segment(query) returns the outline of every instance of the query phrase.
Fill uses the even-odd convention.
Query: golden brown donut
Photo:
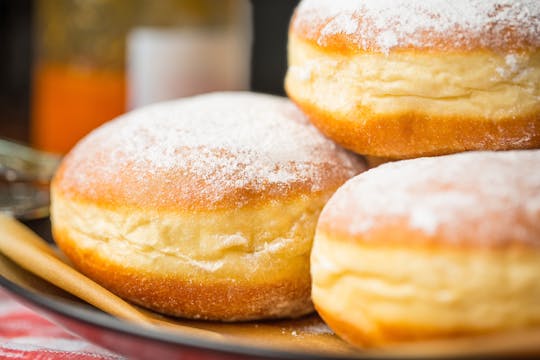
[[[320,130],[343,146],[359,153],[373,156],[399,159],[430,155],[438,155],[470,150],[502,150],[540,147],[540,2],[536,0],[429,0],[397,0],[391,1],[369,0],[302,0],[292,19],[289,34],[289,66],[286,79],[286,89],[290,98],[298,104]]]
[[[322,211],[316,232],[311,261],[313,284],[312,297],[316,308],[323,318],[336,333],[354,344],[375,346],[404,341],[484,333],[540,326],[540,166],[540,149],[502,152],[472,152],[439,157],[405,160],[381,165],[350,180],[337,191]]]
[[[166,314],[191,318],[229,321],[300,316],[313,310],[310,298],[309,255],[318,215],[327,199],[346,180],[363,169],[360,161],[320,134],[294,105],[284,98],[248,93],[217,93],[150,106],[127,114],[97,129],[80,142],[63,161],[52,183],[52,226],[55,241],[78,269],[115,293],[138,304]]]

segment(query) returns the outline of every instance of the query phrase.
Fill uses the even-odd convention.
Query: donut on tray
[[[153,105],[124,115],[92,132],[66,156],[52,183],[52,229],[58,245],[78,269],[118,295],[148,308],[167,314],[190,318],[230,321],[301,316],[312,311],[310,296],[309,256],[317,218],[325,202],[341,184],[365,168],[361,161],[320,134],[296,107],[286,99],[267,95],[246,93],[217,93]]]
[[[345,147],[362,154],[397,159],[446,154],[468,150],[508,150],[540,147],[540,0],[509,1],[505,0],[392,0],[302,0],[292,19],[289,34],[289,66],[286,79],[286,92],[309,116],[312,122],[326,134]]]
[[[473,152],[429,158],[406,160],[385,164],[358,175],[340,188],[323,209],[317,228],[312,255],[313,301],[317,310],[336,333],[356,345],[382,345],[397,342],[521,329],[540,325],[540,165],[540,149],[502,152]]]

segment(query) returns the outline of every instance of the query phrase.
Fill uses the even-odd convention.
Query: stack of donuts
[[[376,158],[400,160],[379,166],[348,181],[327,203],[318,222],[311,260],[313,301],[322,318],[343,338],[360,346],[374,346],[397,342],[512,330],[540,326],[540,150],[526,150],[540,148],[540,2],[536,0],[389,0],[302,0],[292,20],[289,38],[289,70],[285,81],[288,94],[324,134],[348,149]]]
[[[53,181],[51,217],[56,243],[79,270],[127,300],[164,314],[202,320],[233,321],[299,317],[316,310],[337,335],[358,346],[380,346],[390,343],[503,331],[540,326],[540,184],[540,143],[540,3],[536,0],[388,0],[302,0],[292,17],[289,35],[289,68],[284,82],[289,99],[245,92],[214,93],[157,104],[127,113],[90,133],[66,156]],[[392,160],[366,172],[365,158]]]

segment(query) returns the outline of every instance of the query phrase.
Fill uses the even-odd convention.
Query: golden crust
[[[450,338],[474,335],[488,334],[491,331],[478,331],[473,334],[469,331],[463,329],[442,333],[436,326],[430,327],[414,327],[414,325],[405,323],[397,324],[378,324],[377,328],[378,332],[375,334],[356,324],[349,322],[344,319],[321,307],[315,306],[316,311],[327,324],[342,338],[348,342],[361,348],[379,346],[404,342],[417,341],[421,341],[433,339]]]
[[[334,315],[331,311],[326,311],[325,308],[315,305],[315,309],[321,317],[332,329],[337,334],[342,338],[348,342],[362,348],[366,347],[399,342],[403,341],[426,340],[432,338],[440,338],[441,336],[435,329],[412,329],[410,325],[404,324],[391,326],[387,326],[379,324],[378,328],[379,332],[375,335],[362,327],[347,321],[338,316]],[[463,334],[457,333],[452,335],[459,336]],[[444,334],[449,337],[453,334]]]
[[[461,249],[474,248],[489,249],[515,247],[540,249],[540,171],[540,150],[522,150],[498,152],[469,152],[444,156],[397,161],[381,165],[350,180],[335,193],[325,206],[318,221],[317,232],[329,234],[334,238],[353,243],[383,246],[430,248],[448,247]]]
[[[358,106],[345,117],[326,110],[311,102],[297,99],[293,90],[288,94],[309,117],[313,124],[319,128],[323,133],[344,147],[358,153],[390,159],[401,159],[448,154],[465,151],[478,150],[503,150],[540,148],[540,113],[523,114],[518,117],[505,118],[494,121],[464,115],[460,116],[445,117],[420,111],[408,113],[392,114],[375,114],[368,108]]]
[[[317,178],[321,191],[313,192],[315,178],[307,178],[303,181],[296,181],[285,184],[273,183],[265,184],[263,191],[254,184],[247,184],[244,189],[217,187],[210,179],[198,178],[184,169],[164,170],[158,169],[148,172],[143,179],[137,176],[138,168],[127,162],[121,170],[114,175],[114,181],[102,171],[109,164],[98,157],[92,161],[92,170],[87,170],[85,175],[92,190],[88,191],[81,189],[76,181],[77,173],[86,164],[71,159],[68,154],[54,176],[52,187],[75,201],[93,202],[105,208],[113,208],[127,205],[142,209],[149,208],[167,211],[177,209],[201,212],[248,206],[263,207],[271,201],[323,193],[329,189],[335,189],[352,175],[363,170],[363,163],[361,159],[352,160],[354,165],[349,169],[336,167],[329,164],[315,165],[320,176]],[[219,194],[219,200],[211,201],[204,195],[209,191]]]
[[[500,241],[492,241],[488,238],[479,239],[472,236],[461,238],[457,241],[454,237],[447,237],[443,232],[455,230],[449,227],[441,227],[437,235],[427,234],[419,229],[414,229],[410,227],[408,218],[396,220],[381,219],[376,228],[363,235],[352,235],[347,231],[347,227],[351,222],[344,217],[341,218],[334,218],[331,225],[327,219],[318,226],[318,231],[322,234],[331,234],[333,239],[337,242],[343,242],[355,244],[377,244],[382,246],[399,247],[405,244],[413,249],[432,249],[432,250],[445,248],[458,249],[463,251],[480,250],[506,251],[509,247],[523,249],[540,249],[540,243],[536,243],[537,238],[533,237],[526,240],[508,237]],[[516,227],[528,225],[528,220],[522,218],[522,222],[518,222]],[[460,229],[459,233],[464,233],[464,229]]]
[[[487,49],[506,52],[526,50],[538,47],[529,38],[525,38],[512,26],[500,32],[496,32],[491,29],[478,33],[474,33],[458,28],[454,29],[448,33],[439,33],[427,30],[420,32],[417,36],[429,39],[429,46],[420,46],[409,44],[394,47],[392,51],[406,51],[414,49],[420,49],[428,51],[466,51],[472,49]],[[365,33],[355,33],[351,34],[341,33],[326,35],[323,31],[327,23],[320,23],[316,25],[293,15],[290,32],[319,48],[333,53],[348,54],[367,52],[380,52],[380,47],[376,43],[377,39],[384,31],[379,29],[369,33],[367,37]],[[467,43],[458,44],[448,39],[464,37],[468,39]],[[358,48],[359,37],[362,37],[363,48]],[[500,42],[502,32],[508,41]],[[358,15],[352,15],[358,21],[362,20]]]
[[[395,14],[394,18],[384,14],[385,10],[377,5],[372,6],[369,1],[359,2],[355,5],[344,4],[341,10],[338,5],[332,10],[331,0],[323,6],[318,6],[322,1],[314,1],[304,0],[293,15],[290,25],[290,32],[317,47],[333,53],[348,54],[363,52],[387,52],[385,41],[391,46],[391,51],[398,51],[416,49],[439,52],[466,51],[473,49],[487,49],[499,52],[507,52],[538,48],[540,30],[538,13],[539,7],[534,1],[515,3],[513,11],[508,11],[508,4],[491,1],[492,7],[491,14],[482,14],[469,23],[464,20],[477,9],[471,3],[449,4],[445,6],[454,5],[452,11],[462,12],[461,18],[447,19],[446,9],[434,6],[428,2],[419,2],[415,4],[409,4],[405,1],[390,3],[386,13]],[[398,11],[398,6],[415,13],[413,21]]]
[[[52,188],[75,200],[94,202],[108,208],[127,205],[142,209],[209,211],[247,206],[262,206],[271,201],[325,192],[338,186],[364,168],[362,161],[334,144],[317,131],[291,102],[280,97],[249,93],[214,93],[155,105],[129,113],[103,126],[87,136],[65,157],[52,182]]]
[[[230,321],[241,321],[265,318],[297,317],[309,313],[313,310],[311,303],[309,279],[302,274],[285,279],[281,282],[269,283],[255,283],[239,279],[232,283],[223,281],[219,282],[200,281],[187,274],[164,274],[147,269],[146,271],[116,263],[93,252],[81,250],[75,239],[71,239],[64,231],[54,231],[54,238],[63,251],[80,271],[116,294],[128,300],[155,311],[170,315],[195,319]],[[275,305],[287,303],[286,307],[279,308]]]

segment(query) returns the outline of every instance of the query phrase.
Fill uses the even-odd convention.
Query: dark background
[[[0,137],[6,137],[22,141],[28,141],[29,133],[28,127],[30,114],[29,101],[33,52],[32,35],[33,0],[0,0]],[[254,39],[252,52],[251,81],[251,89],[255,91],[283,95],[283,80],[286,69],[286,44],[288,24],[293,10],[299,0],[252,0],[254,33]]]

